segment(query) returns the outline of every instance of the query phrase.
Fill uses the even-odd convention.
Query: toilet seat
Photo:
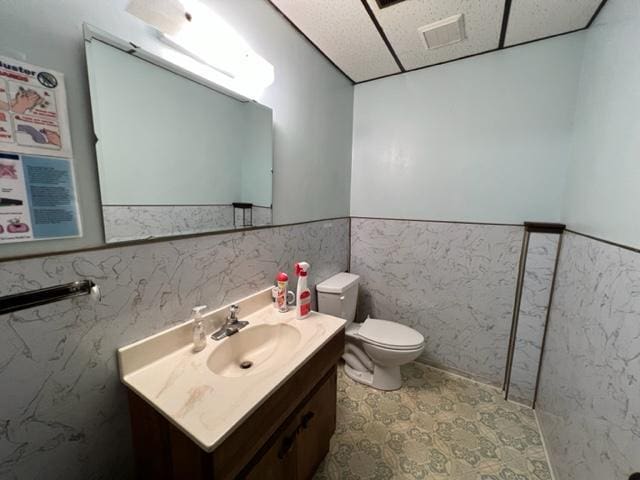
[[[366,343],[390,350],[415,350],[423,347],[424,343],[424,337],[414,329],[398,323],[379,319],[367,318],[364,323],[360,324],[358,328],[350,328],[348,333],[356,336]]]

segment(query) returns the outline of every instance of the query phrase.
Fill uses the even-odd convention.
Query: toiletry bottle
[[[283,313],[288,311],[287,299],[288,285],[288,275],[283,272],[279,272],[276,278],[277,286],[276,302],[277,308],[279,312]]]
[[[206,347],[206,336],[203,319],[202,310],[208,308],[204,305],[200,306],[192,308],[194,325],[193,328],[193,351],[198,352],[202,350]]]
[[[295,272],[298,277],[296,300],[296,315],[298,319],[306,318],[311,313],[311,292],[307,285],[307,277],[310,266],[307,262],[300,262],[295,264]]]

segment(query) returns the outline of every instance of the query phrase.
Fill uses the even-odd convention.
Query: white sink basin
[[[301,335],[298,329],[287,324],[277,324],[273,325],[263,324],[262,325],[250,326],[223,340],[219,346],[213,350],[207,361],[207,366],[214,374],[225,377],[241,377],[258,373],[272,367],[280,366],[286,363],[296,351],[296,347],[300,340]]]

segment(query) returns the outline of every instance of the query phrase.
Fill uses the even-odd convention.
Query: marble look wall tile
[[[536,407],[557,480],[590,479],[627,479],[630,473],[640,470],[640,254],[567,232],[563,240],[542,365],[541,379]]]
[[[253,226],[263,226],[272,224],[272,208],[255,206],[252,208],[253,222]]]
[[[522,227],[353,218],[351,238],[351,271],[361,276],[361,294],[358,316],[362,320],[368,313],[373,317],[397,321],[412,327],[421,332],[426,340],[426,347],[421,357],[424,362],[455,371],[495,385],[501,385],[503,381],[516,285],[517,269],[523,233]]]
[[[205,304],[212,308],[231,302],[271,284],[278,269],[291,272],[294,261],[306,260],[311,263],[310,281],[312,285],[348,267],[349,219],[335,220],[107,249],[0,263],[0,292],[9,294],[82,279],[92,279],[100,285],[103,296],[100,304],[83,297],[0,316],[0,478],[93,479],[128,478],[132,473],[132,451],[125,389],[119,382],[115,349],[188,319],[192,305]]]
[[[553,277],[558,243],[560,236],[557,234],[531,233],[529,241],[518,322],[510,382],[509,393],[509,399],[528,405],[532,405],[540,357],[540,353]]]
[[[247,222],[251,221],[251,226],[261,226],[268,225],[272,224],[272,209],[268,207],[253,206],[251,210],[251,217],[249,217],[249,213],[247,213],[246,220]],[[243,226],[243,216],[242,209],[235,209],[235,225],[239,227]]]
[[[233,207],[228,205],[159,206],[147,205],[149,206],[103,206],[103,217],[106,241],[109,243],[170,236],[234,229],[233,214]]]

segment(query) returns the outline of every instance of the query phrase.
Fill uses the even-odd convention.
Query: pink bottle
[[[276,299],[276,307],[278,311],[283,313],[288,311],[287,299],[288,285],[288,276],[285,272],[280,272],[276,277],[277,286]]]

